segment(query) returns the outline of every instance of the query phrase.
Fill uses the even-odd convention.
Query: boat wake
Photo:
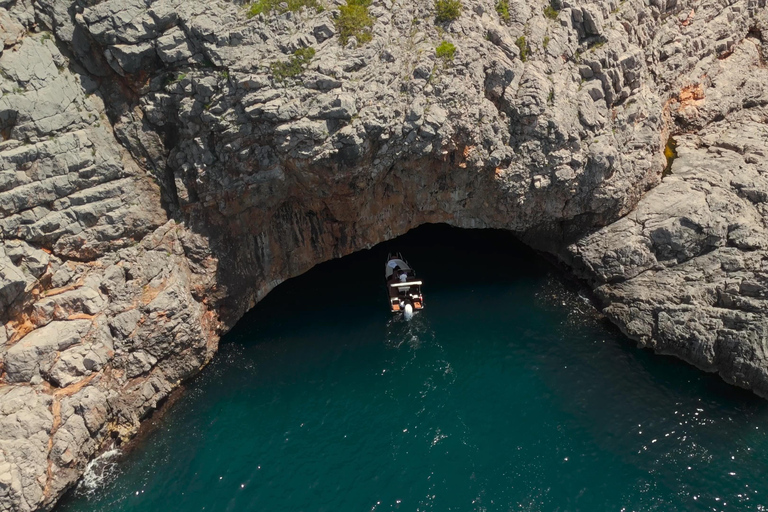
[[[435,344],[435,334],[427,318],[420,314],[414,314],[410,319],[406,319],[404,315],[391,318],[387,323],[386,344],[392,348],[399,348],[406,346],[412,349],[417,349],[426,343],[430,345]]]

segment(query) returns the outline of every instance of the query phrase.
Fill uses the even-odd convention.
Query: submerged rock
[[[320,262],[373,245],[427,222],[510,229],[530,244],[558,255],[593,286],[606,315],[638,343],[681,358],[768,397],[765,229],[768,80],[765,67],[767,18],[764,0],[652,2],[554,2],[557,11],[522,2],[509,2],[509,18],[499,18],[494,0],[465,0],[461,17],[435,26],[432,1],[371,3],[371,40],[361,33],[340,45],[337,3],[324,3],[325,11],[264,12],[251,18],[236,3],[169,0],[92,2],[43,0],[0,3],[3,48],[0,59],[0,353],[3,371],[0,393],[0,508],[22,512],[50,507],[77,479],[100,447],[133,436],[140,422],[179,384],[206,364],[216,351],[219,336],[276,285]],[[678,156],[662,180],[668,135],[676,135]],[[450,57],[435,53],[443,39],[456,48]]]

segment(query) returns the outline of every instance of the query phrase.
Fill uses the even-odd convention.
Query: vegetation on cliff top
[[[436,13],[435,22],[448,22],[459,18],[463,8],[462,4],[460,0],[435,0],[435,7]]]
[[[369,42],[372,38],[372,29],[374,20],[369,15],[368,10],[371,0],[346,0],[346,5],[340,6],[340,12],[335,21],[336,27],[339,32],[340,42],[344,47],[351,37],[355,37],[358,46]]]
[[[453,60],[456,48],[453,44],[443,40],[436,48],[436,56],[441,59],[445,62],[448,62]]]
[[[520,58],[522,62],[526,62],[531,51],[530,47],[527,43],[525,36],[520,36],[515,43],[520,51]]]
[[[274,10],[281,13],[289,11],[295,12],[301,9],[302,7],[313,8],[318,12],[322,12],[325,8],[316,0],[257,0],[247,5],[247,17],[250,18],[262,13],[268,13]]]
[[[275,62],[270,65],[270,70],[275,80],[281,82],[288,78],[294,77],[302,73],[315,55],[315,50],[311,47],[306,48],[301,48],[295,51],[293,55],[288,61],[283,61]]]
[[[544,8],[544,14],[547,18],[552,19],[557,19],[559,13],[560,12],[551,5],[549,5]]]
[[[495,8],[501,19],[506,23],[508,23],[510,19],[509,4],[508,0],[499,0],[496,4]]]

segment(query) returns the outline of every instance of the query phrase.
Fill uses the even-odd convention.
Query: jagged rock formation
[[[682,101],[671,106],[691,130],[677,138],[679,155],[661,184],[646,195],[628,216],[569,247],[576,268],[595,282],[597,295],[605,305],[604,312],[632,339],[659,352],[675,355],[707,371],[717,371],[727,381],[753,390],[768,398],[768,281],[768,232],[766,228],[768,192],[768,115],[766,89],[768,78],[759,40],[747,39],[736,45],[729,57],[702,62],[691,79],[705,94],[698,106]]]
[[[139,422],[180,380],[191,376],[216,350],[216,320],[203,300],[215,276],[215,262],[210,258],[206,242],[170,220],[162,208],[159,187],[116,141],[93,80],[77,72],[47,33],[35,33],[14,41],[0,56],[3,77],[0,116],[4,141],[0,145],[0,306],[3,382],[0,392],[0,505],[3,510],[33,510],[49,505],[78,478],[86,462],[109,435],[130,435]],[[20,24],[34,19],[20,17]]]
[[[0,510],[26,511],[49,507],[80,475],[88,459],[110,440],[130,438],[142,418],[214,355],[219,335],[277,284],[321,262],[391,238],[425,222],[510,229],[535,246],[558,255],[594,287],[607,315],[631,338],[768,396],[765,255],[766,152],[768,148],[767,18],[765,0],[561,1],[545,14],[543,2],[509,0],[509,19],[501,19],[492,0],[464,0],[463,14],[452,22],[435,24],[433,2],[372,1],[372,40],[360,46],[354,36],[343,47],[335,27],[339,2],[325,2],[325,9],[246,16],[245,8],[234,3],[168,0],[1,0],[0,91],[0,351],[3,385],[0,389]],[[299,75],[280,80],[271,64],[288,61],[295,50],[312,47],[316,53]],[[664,147],[670,134],[676,134],[679,156],[663,179]],[[435,48],[443,38],[457,47],[453,60],[436,57]]]

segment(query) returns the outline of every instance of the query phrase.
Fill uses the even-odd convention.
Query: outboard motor
[[[405,305],[404,312],[404,317],[406,321],[410,321],[413,317],[413,308],[412,304],[408,303]]]

